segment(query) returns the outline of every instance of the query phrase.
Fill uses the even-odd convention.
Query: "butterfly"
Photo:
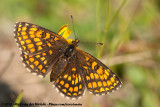
[[[84,93],[85,89],[86,89],[91,93],[95,94],[96,95],[105,95],[116,90],[120,87],[122,83],[116,74],[110,70],[107,66],[90,54],[77,48],[78,46],[79,40],[77,39],[74,40],[70,39],[67,40],[67,38],[71,33],[71,32],[67,25],[62,26],[58,33],[53,32],[40,26],[33,24],[25,22],[17,22],[15,25],[14,31],[14,35],[16,42],[22,53],[21,54],[22,61],[26,69],[32,73],[37,75],[41,77],[45,77],[47,73],[51,72],[50,75],[50,82],[53,82],[53,84],[60,93],[68,98],[73,99],[77,99],[81,97]],[[63,34],[62,36],[60,35]]]

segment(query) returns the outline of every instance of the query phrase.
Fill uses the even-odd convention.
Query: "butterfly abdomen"
[[[67,65],[68,61],[66,57],[67,56],[63,56],[59,58],[57,62],[57,64],[56,62],[52,69],[52,71],[50,77],[50,81],[54,81],[59,77],[61,73],[63,73]]]

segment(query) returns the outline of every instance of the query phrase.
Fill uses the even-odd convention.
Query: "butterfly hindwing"
[[[60,48],[64,47],[68,45],[66,39],[65,39],[61,36],[55,33],[40,26],[25,22],[18,22],[17,24],[16,22],[15,29],[15,33],[14,31],[16,41],[20,49],[25,53],[29,55],[31,55],[41,52],[46,49],[50,48],[55,49],[56,47]]]
[[[81,74],[79,67],[79,65],[77,63],[77,59],[74,57],[70,57],[69,61],[68,59],[67,65],[63,68],[62,67],[63,71],[62,70],[61,74],[56,74],[58,75],[53,77],[57,80],[53,80],[55,81],[54,84],[59,91],[65,96],[73,99],[75,98],[76,99],[83,95],[85,87],[84,81]],[[51,74],[51,79],[53,75],[55,75],[57,69],[54,69]],[[65,60],[65,58],[64,58],[59,60],[62,62],[65,62],[61,60]],[[58,64],[61,65],[61,63]],[[59,68],[58,69],[60,72]]]
[[[94,57],[87,53],[81,50],[77,49],[78,53],[77,56],[81,70],[82,70],[83,75],[86,85],[86,86],[89,91],[90,92],[97,95],[104,95],[117,89],[121,86],[121,82],[119,78],[118,78],[114,72],[113,72],[106,66],[101,62]]]

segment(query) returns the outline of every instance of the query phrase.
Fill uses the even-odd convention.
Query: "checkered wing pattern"
[[[78,53],[77,55],[77,59],[79,62],[80,67],[82,71],[86,86],[89,92],[90,92],[97,95],[104,95],[110,93],[108,92],[112,92],[119,88],[121,86],[121,82],[119,78],[117,77],[115,73],[110,70],[110,69],[101,62],[94,57],[87,53],[81,50],[77,49]]]
[[[15,24],[15,33],[14,31],[16,41],[19,47],[24,53],[29,55],[33,55],[35,54],[43,51],[50,48],[55,49],[56,49],[56,47],[62,48],[63,47],[67,45],[67,40],[55,33],[40,26],[25,22],[19,22]]]
[[[51,70],[53,66],[56,62],[58,59],[58,57],[63,53],[56,51],[58,52],[54,51],[49,50],[51,51],[46,51],[33,55],[26,55],[26,54],[22,52],[21,57],[22,57],[22,61],[27,70],[35,74],[40,75],[44,77],[45,77],[46,74],[50,71],[51,71]]]
[[[50,78],[50,82],[54,82],[54,86],[65,96],[73,99],[74,98],[76,99],[83,95],[85,87],[92,93],[98,95],[104,95],[114,91],[120,87],[121,86],[121,82],[114,72],[113,73],[110,69],[97,59],[91,55],[77,48],[78,42],[80,41],[76,40],[68,40],[64,39],[67,38],[70,34],[70,30],[66,25],[61,28],[59,33],[57,34],[49,30],[46,29],[40,26],[29,23],[23,22],[19,22],[15,24],[14,36],[15,34],[15,39],[19,47],[22,51],[21,58],[22,56],[23,63],[28,70],[35,74],[41,75],[43,78],[50,71],[51,71]],[[62,31],[64,36],[63,37],[59,35],[57,35],[62,33]]]
[[[16,41],[19,47],[22,51],[21,58],[22,56],[23,63],[28,71],[32,71],[31,72],[36,74],[41,75],[44,77],[48,71],[50,71],[54,64],[57,60],[59,56],[63,54],[65,49],[68,45],[68,41],[59,35],[51,31],[34,24],[23,22],[17,22],[15,26],[15,33],[14,31]]]
[[[74,98],[76,99],[83,95],[85,87],[84,81],[83,81],[82,77],[77,60],[75,57],[75,56],[71,57],[68,62],[65,58],[60,59],[58,62],[58,65],[60,66],[54,67],[54,68],[51,74],[51,81],[55,81],[54,84],[55,86],[62,94],[63,95],[70,98],[74,99]],[[56,73],[59,71],[59,74]]]

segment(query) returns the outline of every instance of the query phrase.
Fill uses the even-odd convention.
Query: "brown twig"
[[[131,54],[119,56],[112,57],[109,61],[110,62],[106,65],[110,66],[117,65],[119,64],[132,62],[141,61],[152,59],[153,59],[153,55],[151,51],[145,51],[143,52],[133,53]],[[109,58],[106,56],[101,59],[102,62],[107,62],[105,61]]]

